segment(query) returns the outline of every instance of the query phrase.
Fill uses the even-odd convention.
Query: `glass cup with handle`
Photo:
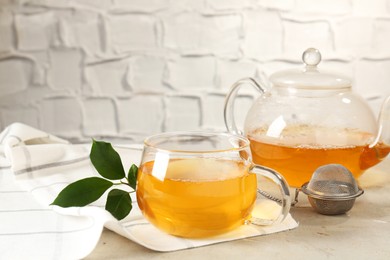
[[[271,169],[254,164],[251,159],[249,140],[242,136],[227,133],[205,132],[174,132],[159,134],[145,139],[141,163],[138,172],[137,193],[137,202],[144,216],[159,229],[176,236],[191,238],[198,238],[214,236],[230,231],[244,224],[269,225],[283,221],[289,212],[291,201],[288,184],[281,175]],[[257,198],[266,191],[260,189],[260,179],[264,179],[261,183],[274,187],[280,199],[272,214],[268,214],[270,210],[269,206],[257,205]]]

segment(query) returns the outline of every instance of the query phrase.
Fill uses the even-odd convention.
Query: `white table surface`
[[[364,189],[365,193],[357,199],[353,208],[346,214],[335,216],[326,216],[315,213],[309,205],[305,196],[300,194],[298,206],[291,208],[291,214],[299,223],[299,227],[291,231],[245,239],[202,247],[166,253],[155,252],[145,248],[109,230],[105,229],[95,249],[86,259],[218,259],[222,258],[227,259],[348,259],[390,259],[390,157],[368,171],[359,179],[360,186]]]

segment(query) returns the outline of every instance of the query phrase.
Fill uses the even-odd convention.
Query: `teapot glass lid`
[[[303,69],[292,69],[280,71],[275,73],[271,75],[270,80],[274,86],[279,87],[295,88],[304,89],[330,89],[351,88],[351,80],[347,77],[341,74],[334,72],[319,70],[317,66],[321,60],[321,54],[317,49],[313,48],[309,48],[303,53],[302,58],[305,65]]]

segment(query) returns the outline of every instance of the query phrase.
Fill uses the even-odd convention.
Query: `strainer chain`
[[[260,189],[257,189],[258,193],[259,193],[264,197],[275,202],[276,202],[280,205],[282,204],[282,200],[272,195],[267,192]],[[291,206],[294,206],[298,201],[299,189],[295,189],[295,194],[294,199],[291,203]]]

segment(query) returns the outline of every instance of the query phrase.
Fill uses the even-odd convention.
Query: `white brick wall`
[[[113,60],[103,60],[97,63],[90,64],[86,65],[84,69],[85,75],[85,83],[89,85],[93,93],[97,95],[121,95],[125,94],[125,88],[127,64],[128,63],[126,60],[118,59]]]
[[[242,48],[244,55],[247,57],[253,58],[260,61],[265,61],[270,59],[282,57],[283,45],[284,30],[281,17],[277,11],[256,10],[244,11],[244,21],[243,25],[245,38],[244,36]]]
[[[1,34],[0,41],[0,52],[4,52],[11,51],[13,47],[13,37],[12,24],[13,18],[11,12],[5,11],[1,11],[0,14],[0,36]]]
[[[216,59],[211,56],[193,57],[189,56],[172,59],[168,61],[167,66],[167,72],[165,80],[167,84],[176,90],[181,90],[206,89],[215,87],[216,63]]]
[[[88,98],[83,101],[84,106],[83,121],[83,133],[84,135],[93,137],[105,135],[108,136],[112,136],[116,135],[118,131],[117,122],[116,109],[115,104],[112,99],[108,98]]]
[[[200,98],[196,96],[182,95],[174,94],[166,97],[165,102],[166,115],[163,126],[163,129],[167,131],[183,131],[187,130],[200,129],[202,125],[202,115]]]
[[[164,57],[154,56],[134,56],[129,62],[128,66],[129,70],[128,71],[126,80],[132,91],[137,92],[149,91],[152,92],[163,92],[168,90],[167,86],[163,83],[164,73],[167,67]]]
[[[82,117],[82,110],[81,105],[77,97],[57,96],[59,97],[45,98],[40,101],[39,112],[41,120],[41,124],[42,128],[50,132],[54,132],[61,136],[65,136],[76,139],[81,137]]]
[[[108,35],[107,33],[108,41],[108,49],[113,49],[117,53],[121,53],[131,51],[145,51],[157,48],[157,40],[155,31],[156,29],[156,19],[153,15],[135,14],[120,14],[118,15],[113,15],[105,16],[107,23]]]
[[[245,76],[265,78],[277,70],[301,66],[301,54],[308,47],[319,48],[323,56],[322,67],[333,68],[351,77],[354,82],[354,89],[368,100],[376,114],[384,97],[390,93],[390,0],[143,0],[0,0],[0,130],[12,122],[19,121],[76,141],[87,141],[94,137],[139,141],[148,135],[164,131],[181,130],[224,129],[222,112],[225,95],[232,83]],[[246,111],[256,97],[256,93],[243,91],[237,103],[237,121],[243,122]]]
[[[18,50],[23,51],[31,51],[44,50],[49,48],[52,43],[57,32],[55,26],[55,14],[51,11],[41,13],[31,14],[27,15],[22,13],[14,15],[15,22],[17,42],[17,46]]]
[[[18,57],[14,57],[10,58],[3,59],[0,63],[0,93],[5,96],[8,94],[16,94],[25,90],[29,87],[29,80],[32,76],[32,61]]]
[[[120,133],[126,134],[130,134],[136,136],[142,136],[154,133],[160,132],[163,126],[164,120],[164,107],[163,96],[158,94],[138,94],[140,95],[135,95],[129,98],[120,98],[117,103],[118,105],[118,111],[119,125]]]
[[[47,69],[48,78],[47,80],[47,84],[54,89],[64,90],[68,90],[74,93],[80,93],[82,82],[82,62],[82,55],[81,50],[77,49],[70,49],[51,49],[49,52],[49,61],[50,63]]]

